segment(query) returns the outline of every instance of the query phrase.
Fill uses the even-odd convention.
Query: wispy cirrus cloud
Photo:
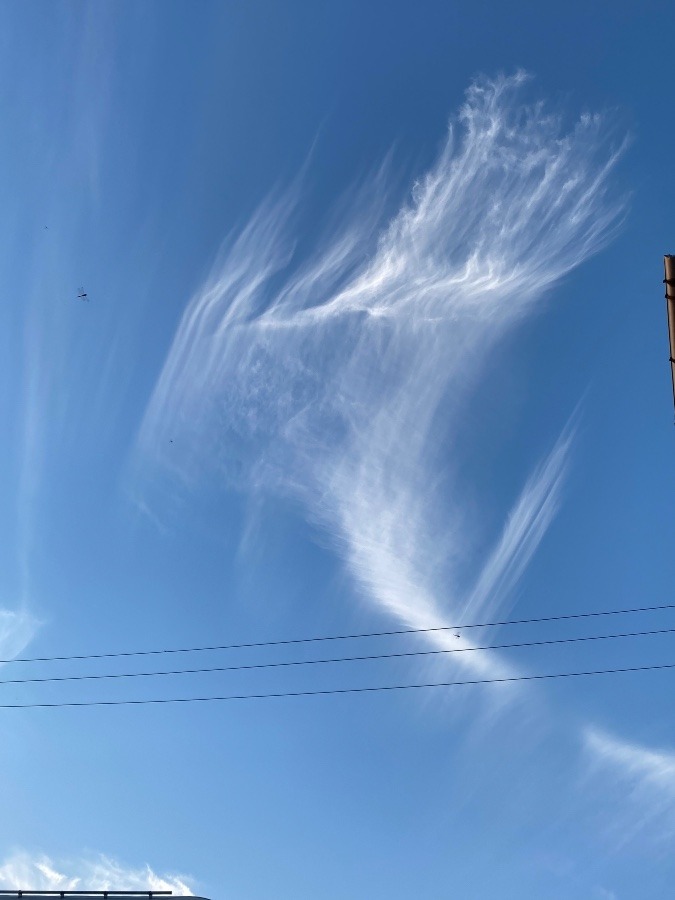
[[[194,896],[184,876],[158,874],[147,865],[137,868],[126,867],[114,859],[101,855],[74,860],[55,860],[45,855],[32,855],[24,851],[17,851],[0,862],[0,880],[6,889],[66,890],[166,890],[186,896]]]
[[[475,81],[434,165],[413,186],[410,198],[389,221],[386,169],[354,196],[343,221],[305,261],[294,258],[290,221],[299,204],[299,190],[266,202],[239,235],[227,240],[208,280],[190,300],[147,409],[138,440],[141,482],[179,483],[188,494],[221,483],[232,489],[276,491],[301,502],[309,518],[330,534],[357,583],[378,608],[410,627],[435,627],[462,615],[478,617],[496,608],[509,595],[542,538],[557,508],[574,429],[567,425],[546,458],[536,466],[515,501],[492,548],[482,552],[486,535],[475,536],[465,527],[467,488],[459,474],[467,405],[493,351],[517,323],[541,304],[545,291],[610,240],[623,208],[608,199],[608,176],[623,148],[612,145],[604,117],[583,115],[569,131],[540,104],[528,105],[521,97],[525,75]],[[513,670],[491,653],[455,654],[453,662],[480,674],[503,675]],[[481,523],[495,532],[494,510],[486,500]],[[436,634],[431,640],[445,647],[449,638]]]
[[[33,638],[39,626],[38,621],[24,609],[16,611],[5,609],[0,609],[0,661],[12,659],[20,654]]]
[[[610,790],[607,800],[609,815],[608,833],[622,845],[643,833],[652,839],[672,841],[675,834],[675,749],[655,749],[625,740],[594,727],[587,727],[583,733],[583,743],[592,776],[597,779],[604,791]]]

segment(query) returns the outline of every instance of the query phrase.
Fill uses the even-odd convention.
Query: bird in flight
[[[89,299],[87,294],[81,286],[77,295],[77,299],[84,301],[89,302]]]

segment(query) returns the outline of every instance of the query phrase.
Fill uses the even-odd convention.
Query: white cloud
[[[15,611],[0,609],[0,660],[10,660],[19,655],[32,639],[40,623],[27,612],[23,610]]]
[[[595,895],[597,898],[597,900],[618,900],[618,895],[613,891],[600,886],[595,888]]]
[[[264,204],[240,235],[227,241],[209,279],[188,304],[140,428],[138,476],[146,487],[158,479],[163,492],[176,483],[189,493],[221,483],[231,488],[272,490],[301,501],[309,518],[331,535],[355,580],[378,608],[410,627],[434,627],[462,615],[475,618],[495,609],[513,589],[556,512],[572,433],[566,428],[548,457],[534,470],[507,517],[494,548],[481,555],[486,535],[472,536],[465,525],[467,489],[458,475],[466,411],[474,388],[501,338],[542,301],[543,292],[609,240],[622,210],[607,201],[607,177],[620,151],[611,148],[602,116],[583,116],[569,132],[539,104],[527,106],[520,99],[524,75],[474,83],[435,164],[413,187],[411,198],[388,223],[382,220],[388,201],[385,169],[353,198],[342,226],[306,261],[294,267],[288,220],[298,205],[298,189]],[[455,654],[453,661],[480,675],[502,675],[511,670],[491,653]],[[485,502],[481,525],[496,531],[492,504]]]
[[[590,771],[603,787],[612,789],[607,799],[612,812],[609,831],[622,843],[631,839],[644,829],[650,837],[671,840],[675,835],[675,750],[655,749],[625,741],[593,727],[587,727],[583,733],[584,745],[590,765]]]
[[[0,881],[6,889],[65,890],[169,890],[181,895],[194,896],[183,875],[159,875],[147,865],[137,869],[125,867],[118,862],[103,855],[75,860],[65,860],[55,861],[45,855],[33,856],[26,852],[16,852],[0,862]]]

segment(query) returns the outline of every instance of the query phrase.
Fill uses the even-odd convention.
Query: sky
[[[671,605],[675,434],[662,283],[662,255],[673,250],[671,150],[675,137],[666,109],[673,72],[662,39],[671,11],[665,2],[568,3],[554,11],[536,3],[360,2],[33,2],[0,4],[0,492],[0,888],[164,890],[222,900],[370,897],[633,900],[670,897],[675,869],[675,724],[672,713],[673,669],[675,662],[675,608],[596,617],[584,613]],[[535,676],[625,668],[649,670],[557,679]],[[361,689],[454,682],[470,684],[375,691]],[[356,634],[367,638],[277,643]],[[461,628],[516,619],[551,620]],[[235,644],[260,646],[164,653]]]

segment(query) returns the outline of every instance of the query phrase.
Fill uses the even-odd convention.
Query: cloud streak
[[[544,292],[611,239],[623,209],[608,200],[608,177],[623,148],[613,147],[604,117],[584,115],[569,130],[541,105],[523,101],[524,74],[474,82],[432,168],[414,184],[410,197],[389,220],[386,166],[351,198],[342,223],[317,241],[317,249],[298,262],[289,233],[299,204],[299,188],[265,203],[240,234],[227,240],[208,280],[190,300],[147,409],[138,438],[138,475],[144,484],[176,485],[189,494],[221,484],[229,488],[273,491],[301,503],[310,519],[330,534],[361,591],[379,609],[409,627],[434,627],[461,616],[480,617],[496,609],[511,593],[557,510],[573,432],[567,425],[546,458],[536,466],[513,505],[492,548],[484,551],[485,535],[473,535],[465,525],[468,489],[459,473],[467,406],[494,350],[519,321],[541,305]],[[493,653],[456,654],[451,664],[485,675],[503,675],[513,671]],[[485,502],[480,524],[496,532],[491,505]],[[460,640],[435,635],[435,644],[460,646]]]
[[[12,659],[20,654],[33,638],[38,628],[38,622],[25,610],[14,611],[0,608],[0,660]]]
[[[618,808],[618,815],[612,815],[611,833],[618,837],[620,844],[628,842],[642,832],[670,842],[675,835],[675,753],[671,750],[655,750],[639,744],[628,742],[595,727],[587,727],[583,733],[583,741],[592,774],[615,789],[613,805]]]

